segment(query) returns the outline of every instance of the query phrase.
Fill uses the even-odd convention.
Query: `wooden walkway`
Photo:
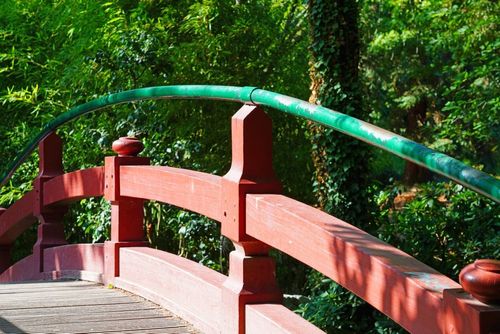
[[[157,305],[139,297],[117,289],[109,289],[95,283],[80,281],[54,281],[50,282],[35,282],[15,284],[0,284],[0,333],[147,333],[199,333],[188,324]]]

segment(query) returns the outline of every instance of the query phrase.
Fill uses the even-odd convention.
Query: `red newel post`
[[[105,242],[105,275],[104,279],[106,283],[112,283],[114,278],[119,276],[119,248],[124,247],[147,246],[144,233],[143,224],[143,208],[144,200],[120,196],[120,166],[125,165],[149,165],[149,158],[141,157],[136,156],[143,150],[143,144],[135,138],[129,137],[122,137],[113,143],[112,148],[119,156],[105,157],[105,183],[104,196],[111,204],[111,240]]]
[[[39,221],[37,241],[33,248],[33,253],[35,266],[35,272],[43,272],[43,249],[67,244],[64,233],[64,227],[62,223],[62,219],[68,209],[65,205],[46,207],[43,202],[44,192],[44,184],[51,179],[64,173],[62,161],[63,147],[61,138],[55,133],[52,133],[39,144],[39,174],[34,183],[35,197],[33,214],[37,217]]]
[[[11,249],[12,245],[8,244],[4,245],[0,244],[0,274],[12,265],[11,253]],[[0,216],[7,210],[4,208],[0,208]]]
[[[459,289],[447,290],[444,291],[444,303],[446,314],[445,333],[450,334],[460,333],[483,334],[500,333],[500,260],[482,259],[466,266],[461,272],[459,277],[463,290]]]
[[[246,232],[246,193],[281,193],[281,186],[275,175],[272,165],[272,124],[270,119],[259,106],[245,105],[232,117],[232,163],[230,171],[225,175],[222,181],[223,207],[222,234],[232,240],[236,249],[230,254],[229,265],[229,276],[224,284],[223,295],[223,333],[245,333],[245,305],[259,303],[280,303],[282,299],[282,294],[276,283],[275,276],[275,264],[273,259],[268,256],[269,246],[248,236]]]

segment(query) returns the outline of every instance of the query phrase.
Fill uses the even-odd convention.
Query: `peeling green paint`
[[[500,199],[500,180],[480,171],[476,170],[453,158],[398,135],[347,115],[291,97],[253,87],[220,86],[208,85],[182,85],[178,86],[161,86],[136,89],[107,95],[78,106],[62,114],[47,124],[39,135],[33,139],[11,165],[8,170],[2,177],[0,186],[4,185],[23,161],[31,154],[38,144],[42,140],[58,127],[83,115],[109,106],[139,100],[162,99],[201,99],[222,100],[263,105],[328,126],[347,135],[383,149],[396,155],[432,170],[490,198],[499,203]]]

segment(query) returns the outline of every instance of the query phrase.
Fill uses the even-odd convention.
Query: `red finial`
[[[119,139],[113,142],[112,146],[112,150],[118,154],[118,156],[137,156],[144,148],[143,143],[134,137],[120,137]]]
[[[480,259],[482,260],[477,260],[472,264],[470,264],[463,269],[462,270],[459,277],[460,283],[466,292],[470,293],[474,297],[480,301],[487,304],[495,304],[500,303],[500,260],[486,259]]]

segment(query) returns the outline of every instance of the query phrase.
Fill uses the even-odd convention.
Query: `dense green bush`
[[[375,199],[380,210],[375,217],[375,223],[378,228],[377,232],[380,238],[414,256],[418,259],[445,274],[457,279],[459,271],[466,265],[479,258],[500,258],[500,206],[478,194],[459,185],[452,183],[439,182],[423,184],[416,188],[404,192],[404,187],[390,187],[377,193]]]

